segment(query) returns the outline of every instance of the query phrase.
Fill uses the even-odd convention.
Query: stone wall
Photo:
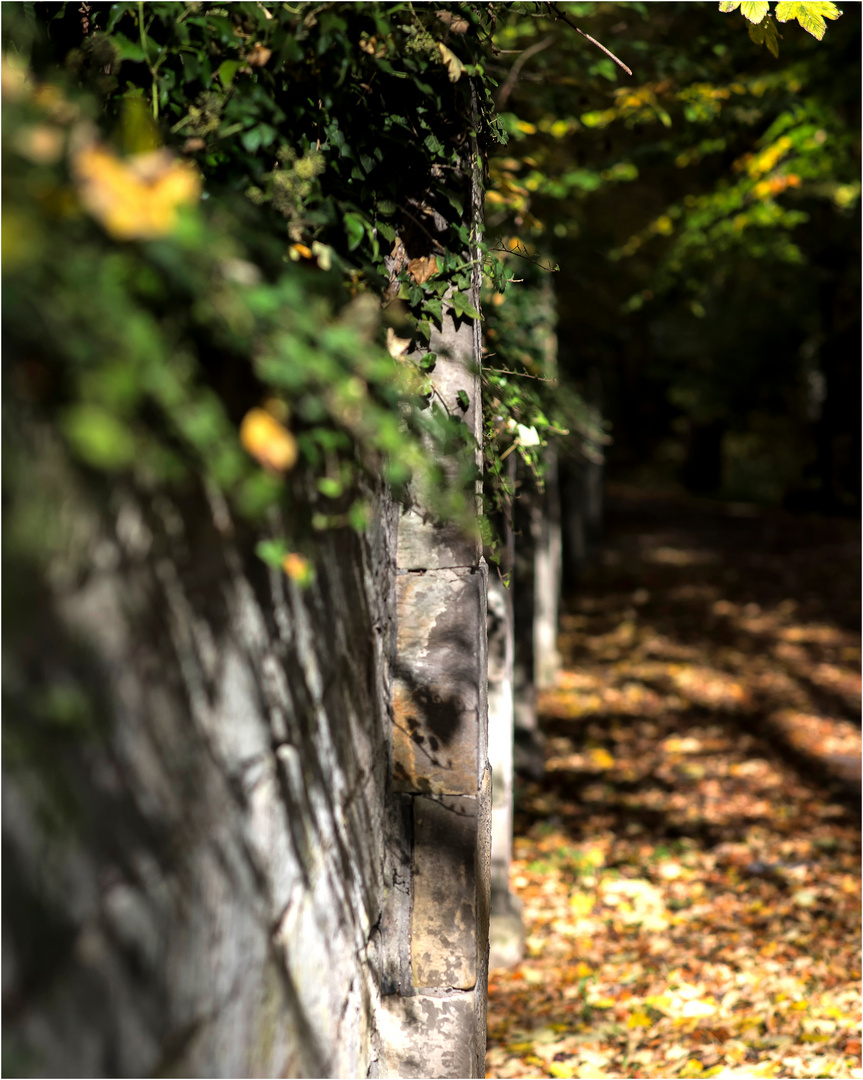
[[[317,582],[305,590],[261,564],[220,503],[193,496],[182,504],[127,497],[104,518],[83,502],[71,511],[79,546],[74,560],[57,555],[43,581],[32,580],[26,615],[4,629],[4,655],[3,926],[4,1072],[9,1076],[377,1076],[381,1043],[380,998],[387,989],[381,947],[390,755],[390,660],[395,641],[394,576],[395,514],[385,499],[365,538],[346,531],[321,535]],[[421,815],[414,828],[421,842],[435,843],[436,818]]]
[[[3,939],[4,1070],[9,1076],[109,1076],[467,1077],[484,1075],[492,792],[487,740],[487,572],[478,537],[435,522],[421,498],[401,517],[381,491],[368,533],[325,532],[316,536],[316,580],[305,589],[255,558],[255,535],[237,524],[218,495],[190,490],[182,502],[108,486],[81,486],[46,436],[46,470],[35,469],[32,493],[48,515],[59,515],[58,544],[38,572],[24,554],[4,563],[4,579],[16,581],[14,619],[4,625]],[[481,465],[480,329],[445,303],[440,330],[433,333],[435,399],[468,426]],[[475,242],[481,199],[473,147],[471,223]],[[469,302],[478,308],[480,263],[475,250]],[[274,537],[291,531],[273,520]]]

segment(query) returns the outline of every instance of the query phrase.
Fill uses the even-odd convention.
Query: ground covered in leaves
[[[490,973],[488,1077],[860,1077],[860,544],[856,523],[620,493],[611,500],[605,551],[575,590],[562,623],[563,670],[556,688],[540,696],[541,724],[546,737],[544,778],[518,787],[512,887],[524,904],[527,956],[517,968]]]

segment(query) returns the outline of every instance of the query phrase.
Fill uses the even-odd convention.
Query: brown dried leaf
[[[261,42],[256,42],[252,47],[245,59],[247,63],[255,67],[262,67],[268,62],[272,55],[272,50],[266,47]]]
[[[417,284],[423,284],[438,273],[438,265],[435,256],[429,256],[410,260],[407,267],[409,274]]]

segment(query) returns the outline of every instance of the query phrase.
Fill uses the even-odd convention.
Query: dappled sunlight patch
[[[633,563],[630,551],[618,546],[566,613],[560,643],[567,664],[556,686],[538,697],[546,738],[546,779],[518,787],[512,886],[524,902],[529,954],[521,968],[491,973],[487,1075],[498,1077],[860,1077],[860,824],[836,789],[820,786],[819,776],[841,778],[836,761],[860,763],[859,701],[848,694],[858,676],[859,635],[814,610],[800,573],[819,583],[817,560],[788,559],[781,572],[800,583],[768,598],[757,591],[768,575],[734,579],[735,563],[717,548],[714,563]],[[842,596],[823,595],[824,609],[842,615],[848,576],[835,575]],[[665,521],[660,549],[684,550]],[[648,547],[639,536],[632,546],[641,556]]]

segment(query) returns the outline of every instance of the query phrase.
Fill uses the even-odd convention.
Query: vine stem
[[[138,11],[141,46],[144,54],[144,58],[151,75],[151,93],[152,109],[154,120],[158,120],[159,113],[157,72],[159,65],[150,63],[144,17],[144,5],[143,0],[138,0]]]

